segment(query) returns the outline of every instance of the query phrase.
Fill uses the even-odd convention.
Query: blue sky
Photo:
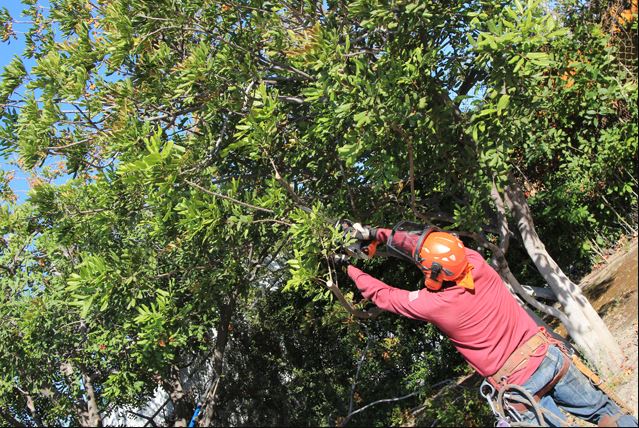
[[[27,24],[15,23],[13,27],[17,34],[17,40],[12,38],[7,42],[0,44],[0,70],[3,70],[15,55],[21,56],[25,46],[23,34],[20,33],[26,31],[29,27]],[[4,171],[15,171],[15,177],[11,184],[11,187],[18,198],[18,203],[23,202],[26,198],[29,186],[27,179],[30,175],[20,171],[17,165],[10,163],[18,159],[16,154],[12,154],[7,158],[0,158],[0,166]],[[21,12],[25,7],[19,0],[0,0],[0,8],[6,8],[15,21],[25,21],[29,18],[22,17]],[[28,71],[34,64],[33,59],[22,58]],[[46,7],[49,3],[46,1],[37,2]]]

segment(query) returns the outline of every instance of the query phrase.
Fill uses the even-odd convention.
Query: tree
[[[3,368],[0,397],[6,423],[98,425],[111,409],[144,404],[160,385],[170,396],[170,424],[186,426],[198,401],[204,403],[202,423],[339,423],[350,418],[395,421],[388,407],[363,405],[396,396],[415,404],[417,393],[447,379],[458,362],[433,329],[425,336],[410,322],[383,317],[357,322],[347,316],[376,316],[345,285],[343,274],[332,271],[326,259],[345,239],[332,226],[340,216],[385,226],[408,216],[458,231],[470,245],[483,246],[509,285],[533,308],[559,317],[580,349],[604,373],[614,369],[619,355],[603,357],[587,336],[611,338],[596,314],[548,255],[576,243],[580,250],[601,231],[619,230],[620,213],[636,212],[636,83],[614,64],[614,51],[592,23],[570,28],[535,2],[505,6],[498,2],[213,2],[206,0],[171,2],[59,0],[47,10],[27,1],[27,51],[4,68],[0,89],[0,151],[19,155],[23,167],[38,174],[26,204],[1,206],[0,279],[3,289],[0,355]],[[564,311],[537,302],[521,289],[516,274],[530,280],[523,251],[527,252],[542,275],[533,285],[548,283]],[[417,272],[392,260],[377,260],[367,266],[391,284],[417,283]],[[512,271],[506,258],[515,224],[520,237]],[[15,37],[13,18],[2,13],[3,38]],[[539,237],[546,231],[556,237],[546,252]],[[278,405],[301,410],[281,418]],[[51,158],[62,162],[61,168],[41,167]],[[265,396],[258,384],[269,385],[274,396]],[[614,355],[616,344],[605,342]]]

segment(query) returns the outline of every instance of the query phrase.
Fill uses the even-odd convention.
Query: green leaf
[[[497,110],[499,113],[509,105],[510,100],[510,96],[505,94],[500,97],[498,102],[497,105]]]

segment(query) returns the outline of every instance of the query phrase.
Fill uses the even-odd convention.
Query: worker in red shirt
[[[566,421],[558,407],[587,421],[605,426],[637,426],[637,420],[631,416],[624,415],[618,406],[604,394],[592,386],[588,379],[573,365],[564,348],[533,320],[516,301],[495,270],[489,266],[479,253],[466,247],[456,236],[433,227],[409,230],[399,225],[394,230],[356,225],[343,226],[351,236],[361,241],[372,241],[375,245],[384,243],[391,253],[415,263],[424,273],[424,288],[412,292],[392,287],[349,264],[346,271],[364,297],[382,309],[411,318],[432,323],[449,338],[463,357],[498,390],[507,385],[519,385],[535,396],[549,426],[559,426]],[[522,421],[535,422],[535,415],[531,409],[522,409]],[[336,261],[342,265],[346,264],[343,258]]]

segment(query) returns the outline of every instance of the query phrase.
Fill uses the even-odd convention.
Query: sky
[[[30,175],[18,169],[18,166],[9,162],[17,160],[17,154],[10,154],[9,159],[0,157],[0,168],[6,171],[14,171],[15,177],[11,183],[11,187],[18,199],[17,202],[20,203],[26,199],[29,186],[27,179]],[[28,24],[15,23],[13,27],[17,34],[17,40],[12,38],[7,42],[0,44],[0,73],[16,54],[20,57],[25,47],[24,38],[21,32],[27,31]],[[6,8],[15,21],[26,21],[28,18],[21,16],[21,11],[26,7],[18,0],[0,0],[0,9]],[[32,59],[22,58],[26,68],[28,71],[35,63]],[[39,1],[38,3],[46,7],[48,6],[48,1]]]

